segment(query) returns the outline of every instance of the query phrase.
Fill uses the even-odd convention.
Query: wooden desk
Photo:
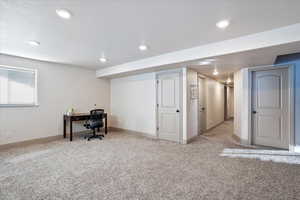
[[[64,124],[64,128],[63,137],[66,138],[66,126],[68,120],[70,123],[70,141],[72,141],[73,137],[73,133],[72,122],[75,121],[84,121],[90,119],[90,114],[88,113],[75,113],[71,115],[65,115],[63,116]],[[104,113],[105,127],[104,125],[105,130],[105,134],[107,134],[107,113]]]

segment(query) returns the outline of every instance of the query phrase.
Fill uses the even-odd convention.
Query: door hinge
[[[159,131],[159,127],[157,127],[157,131]]]
[[[159,104],[157,104],[157,107],[159,107]]]

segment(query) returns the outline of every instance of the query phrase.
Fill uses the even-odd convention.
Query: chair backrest
[[[99,120],[103,120],[104,110],[105,109],[93,109],[95,110],[91,110],[90,113],[91,117],[89,118],[92,120],[96,120],[94,121]]]

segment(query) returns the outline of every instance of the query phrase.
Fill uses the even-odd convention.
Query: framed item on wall
[[[192,84],[191,86],[190,84],[190,98],[191,100],[198,99],[198,88],[196,84]]]

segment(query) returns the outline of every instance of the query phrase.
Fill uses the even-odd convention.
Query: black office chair
[[[86,121],[87,122],[83,125],[88,129],[94,130],[92,135],[88,137],[87,136],[83,137],[86,139],[87,137],[89,142],[89,140],[95,138],[99,138],[101,141],[103,136],[104,137],[105,136],[101,134],[97,135],[96,133],[96,129],[97,129],[99,133],[101,127],[102,129],[104,126],[103,120],[104,118],[104,109],[95,109],[90,111],[90,119]]]

